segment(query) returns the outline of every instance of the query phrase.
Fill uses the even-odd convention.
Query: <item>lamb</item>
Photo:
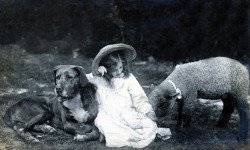
[[[238,141],[242,143],[246,141],[247,136],[248,132],[248,122],[249,118],[248,115],[249,105],[247,101],[248,92],[249,86],[249,73],[245,66],[235,60],[229,58],[223,57],[215,57],[202,60],[195,62],[188,63],[176,66],[173,72],[159,85],[151,92],[149,96],[149,100],[155,112],[157,117],[161,117],[165,115],[173,106],[176,99],[180,104],[177,124],[184,127],[189,125],[191,118],[194,105],[198,102],[198,98],[211,99],[221,99],[223,103],[223,109],[218,122],[217,123],[218,126],[221,127],[225,126],[229,120],[231,115],[236,107],[237,108],[240,118],[238,133]]]

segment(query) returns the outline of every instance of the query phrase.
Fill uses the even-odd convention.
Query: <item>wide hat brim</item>
[[[125,59],[128,61],[131,61],[136,58],[136,50],[131,46],[126,44],[120,43],[118,44],[116,44],[108,45],[102,48],[96,56],[93,61],[92,66],[92,71],[93,75],[97,75],[99,74],[98,70],[99,64],[103,57],[104,57],[114,52],[119,51],[123,51]]]

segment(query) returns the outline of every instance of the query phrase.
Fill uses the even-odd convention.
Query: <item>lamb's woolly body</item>
[[[237,61],[229,58],[221,57],[215,57],[217,58],[212,58],[190,63],[185,64],[177,66],[174,71],[170,74],[166,80],[165,80],[158,86],[155,89],[150,95],[150,99],[153,99],[153,101],[157,101],[156,99],[161,95],[165,95],[167,89],[174,93],[174,89],[171,85],[167,80],[171,80],[175,83],[176,87],[180,89],[184,97],[189,97],[213,99],[219,99],[226,96],[230,94],[237,98],[244,100],[244,102],[240,101],[238,102],[241,107],[246,107],[246,101],[248,93],[249,79],[249,75],[248,71],[245,66],[244,66]]]
[[[166,115],[175,101],[176,97],[170,95],[174,95],[175,91],[174,86],[167,80],[171,80],[175,84],[176,88],[179,88],[182,94],[182,99],[183,105],[182,114],[183,118],[190,118],[193,112],[193,108],[198,101],[198,98],[211,99],[220,99],[224,102],[224,107],[222,113],[218,122],[218,126],[223,126],[227,123],[230,118],[231,113],[233,112],[235,107],[237,108],[241,119],[240,124],[240,129],[242,130],[240,134],[240,139],[245,139],[247,135],[248,127],[248,105],[247,100],[249,84],[249,73],[246,67],[237,61],[229,58],[223,57],[216,57],[176,66],[175,70],[158,86],[153,90],[149,96],[149,101],[152,105],[156,113],[156,115],[161,116]],[[178,123],[180,123],[180,118],[178,118]],[[187,119],[186,121],[188,122],[191,120]],[[162,104],[165,106],[162,109]],[[167,104],[167,107],[164,105]]]

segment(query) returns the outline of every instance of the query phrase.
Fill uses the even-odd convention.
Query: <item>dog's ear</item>
[[[153,84],[150,85],[150,90],[153,91],[155,89],[155,85]]]
[[[56,73],[59,68],[61,68],[62,65],[57,65],[59,66],[55,66],[53,69],[54,79],[55,85],[56,83]]]
[[[78,71],[80,78],[80,83],[82,87],[86,86],[88,83],[89,82],[86,75],[84,68],[80,66],[75,66],[74,69],[76,69]]]

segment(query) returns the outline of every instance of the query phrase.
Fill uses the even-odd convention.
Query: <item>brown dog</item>
[[[52,127],[46,124],[46,122],[55,127],[62,129],[68,133],[75,135],[74,139],[83,141],[94,140],[98,139],[99,135],[99,131],[94,125],[94,120],[97,114],[98,109],[97,103],[95,99],[95,92],[96,90],[94,85],[88,82],[83,68],[79,66],[69,65],[62,65],[55,67],[54,71],[55,79],[55,89],[56,97],[51,99],[47,97],[38,96],[34,96],[23,99],[18,102],[9,108],[6,113],[4,117],[4,122],[10,127],[11,127],[28,142],[39,142],[39,140],[34,137],[27,131],[31,130],[40,131],[49,133],[57,131]]]

